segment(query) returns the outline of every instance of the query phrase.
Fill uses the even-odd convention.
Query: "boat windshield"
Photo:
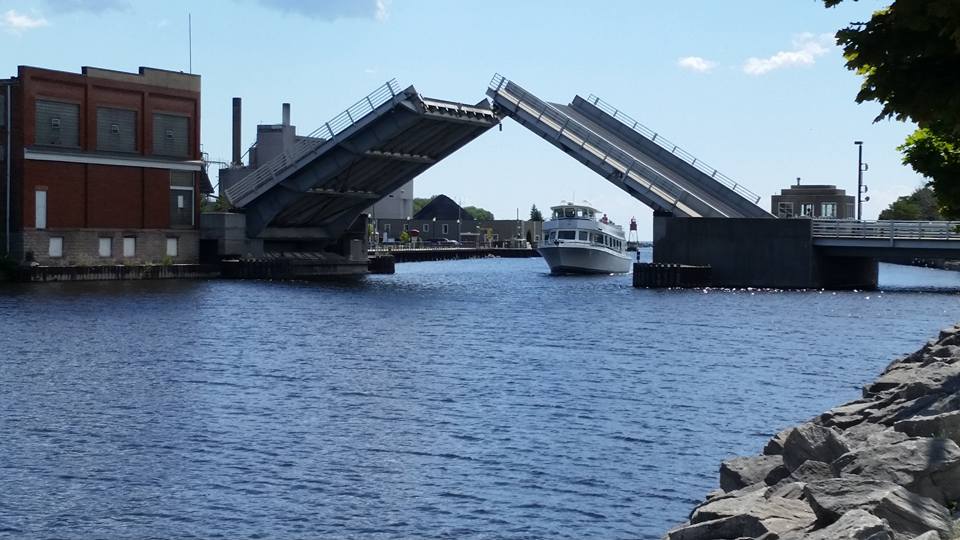
[[[553,218],[556,219],[568,219],[572,218],[589,219],[595,219],[595,214],[592,209],[581,207],[560,207],[554,209]]]

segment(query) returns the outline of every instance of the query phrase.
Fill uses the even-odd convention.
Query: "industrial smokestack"
[[[233,97],[233,121],[232,144],[232,164],[235,166],[242,166],[241,137],[241,97]]]
[[[282,103],[282,126],[290,126],[290,103]]]

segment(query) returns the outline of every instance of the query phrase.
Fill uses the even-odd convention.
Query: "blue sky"
[[[212,0],[207,2],[108,0],[0,0],[0,77],[12,76],[20,64],[74,71],[85,65],[132,71],[144,66],[186,71],[188,67],[187,14],[193,19],[193,71],[203,76],[202,147],[214,159],[229,159],[231,96],[244,98],[244,144],[253,142],[256,122],[279,123],[281,102],[292,102],[293,120],[300,132],[309,132],[392,77],[430,97],[468,102],[481,100],[492,74],[499,72],[549,101],[569,102],[575,94],[596,94],[760,195],[768,208],[770,195],[801,177],[803,182],[837,184],[852,192],[856,183],[856,139],[863,140],[870,200],[864,207],[864,218],[873,218],[893,200],[919,186],[923,179],[901,164],[897,147],[914,126],[891,121],[871,123],[880,106],[853,102],[861,80],[847,69],[831,35],[850,21],[864,20],[889,2],[866,0],[828,10],[817,0],[710,0],[559,2],[536,1],[364,0]],[[532,203],[544,209],[564,198],[587,199],[620,223],[636,215],[642,238],[650,238],[651,211],[578,163],[508,118],[502,132],[491,131],[417,178],[417,196],[445,193],[467,205],[486,207],[502,219],[527,214]]]

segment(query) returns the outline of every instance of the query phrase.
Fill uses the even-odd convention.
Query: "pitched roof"
[[[442,194],[437,196],[412,217],[416,220],[430,220],[434,219],[441,220],[465,220],[473,221],[472,215],[465,211],[455,202],[447,196]]]

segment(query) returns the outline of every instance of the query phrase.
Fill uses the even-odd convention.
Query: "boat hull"
[[[630,271],[632,259],[624,255],[617,255],[606,250],[585,246],[557,245],[559,246],[542,246],[537,249],[550,268],[552,274],[598,274],[625,273]]]

